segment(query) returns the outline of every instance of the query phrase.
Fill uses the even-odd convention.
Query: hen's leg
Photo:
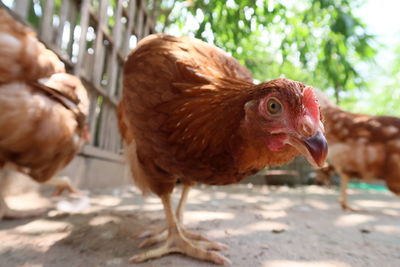
[[[340,176],[341,176],[340,193],[339,202],[343,210],[354,211],[359,211],[355,209],[354,209],[348,205],[347,190],[350,177],[348,175],[344,174],[341,173]]]
[[[228,246],[225,245],[220,243],[210,241],[208,238],[200,234],[194,233],[187,230],[182,226],[183,224],[183,216],[184,210],[186,205],[189,192],[191,188],[192,187],[188,185],[184,185],[179,203],[177,207],[176,214],[176,215],[178,222],[181,226],[181,228],[183,233],[186,237],[195,240],[206,241],[208,242],[201,242],[204,244],[208,244],[209,248],[212,249],[212,248],[218,250],[228,249]]]
[[[71,194],[73,193],[78,194],[80,193],[78,189],[75,188],[72,184],[71,180],[66,176],[62,176],[64,177],[53,177],[49,180],[44,183],[50,185],[55,185],[56,187],[53,193],[51,194],[54,196],[59,196],[65,191],[66,191]]]
[[[187,202],[188,194],[191,188],[192,187],[188,185],[184,185],[182,191],[181,196],[176,212],[177,223],[179,224],[182,234],[187,238],[191,239],[193,243],[199,244],[201,246],[207,249],[222,250],[229,249],[226,245],[218,242],[214,242],[210,240],[204,236],[200,234],[194,233],[185,229],[183,226],[183,214],[186,203]],[[146,232],[139,236],[142,237],[148,237],[143,241],[139,244],[139,248],[147,247],[167,239],[167,225],[152,232]]]
[[[189,192],[191,188],[192,187],[188,185],[184,185],[182,191],[180,200],[177,207],[176,214],[177,219],[179,223],[182,223],[183,221],[183,214],[186,204]]]
[[[167,239],[167,232],[168,228],[167,226],[163,226],[161,227],[156,229],[152,231],[147,231],[138,236],[140,237],[138,238],[148,237],[143,241],[139,244],[139,248],[144,248],[165,240]],[[176,211],[176,215],[178,223],[182,225],[183,213],[184,209],[191,186],[185,185],[184,184],[182,191],[180,200]]]
[[[349,178],[347,175],[343,174],[341,174],[340,187],[340,193],[339,202],[343,210],[349,210],[350,207],[348,206],[347,201],[347,190],[349,179]]]
[[[140,247],[145,247],[166,239],[167,235],[167,226],[164,226],[152,231],[147,231],[138,236],[140,237],[138,238],[148,237],[150,237],[149,238],[143,241],[139,246]],[[184,209],[191,186],[185,185],[184,184],[182,191],[180,200],[176,211],[176,215],[178,222],[178,223],[182,224],[183,214]]]
[[[171,253],[181,253],[191,257],[197,258],[197,259],[210,261],[219,264],[227,264],[231,262],[226,258],[220,254],[215,252],[206,250],[200,246],[193,244],[190,240],[185,237],[179,224],[177,218],[172,209],[170,194],[160,196],[162,201],[167,221],[168,236],[166,242],[160,247],[143,253],[132,257],[130,260],[132,262],[140,262],[155,258],[158,258]]]

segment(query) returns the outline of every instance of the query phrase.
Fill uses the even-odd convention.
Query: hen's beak
[[[327,154],[328,150],[328,145],[326,140],[323,134],[319,130],[315,135],[307,138],[301,138],[294,136],[290,136],[288,143],[297,149],[300,153],[304,155],[311,164],[317,167],[322,167],[326,159]]]

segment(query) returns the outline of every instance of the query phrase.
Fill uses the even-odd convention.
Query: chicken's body
[[[280,129],[281,125],[273,117],[268,125],[261,117],[259,108],[265,107],[261,103],[266,95],[271,95],[268,101],[275,103],[275,98],[285,98],[285,103],[280,107],[287,109],[284,114],[308,114],[301,102],[305,95],[310,94],[307,104],[311,106],[316,124],[320,123],[311,89],[306,89],[303,84],[285,79],[281,79],[258,85],[253,85],[250,73],[234,59],[221,50],[198,40],[187,38],[176,38],[168,35],[158,34],[145,38],[129,56],[124,69],[124,90],[118,113],[120,129],[126,143],[127,154],[135,181],[144,193],[153,192],[161,197],[167,217],[169,237],[165,247],[134,257],[133,261],[139,261],[160,256],[170,252],[179,252],[218,263],[228,262],[224,257],[207,249],[221,249],[225,246],[206,241],[204,237],[185,231],[181,224],[184,203],[190,186],[196,183],[215,184],[220,185],[234,183],[266,166],[284,164],[299,154],[298,150],[287,143],[286,136],[280,132],[265,134],[265,128]],[[186,186],[176,216],[171,212],[170,195],[178,179]],[[310,132],[307,137],[313,136],[319,128],[312,121]],[[160,236],[154,236],[144,244],[151,244],[160,240]],[[201,243],[189,239],[203,239]]]
[[[348,183],[350,178],[358,178],[368,182],[379,179],[385,181],[389,189],[396,194],[400,196],[400,118],[385,116],[372,116],[364,114],[357,114],[345,111],[334,105],[320,92],[317,94],[324,119],[326,135],[330,148],[328,156],[330,163],[341,177],[341,196],[339,201],[343,209],[351,209],[348,205],[346,192]]]
[[[71,161],[78,151],[84,139],[86,132],[85,120],[87,115],[89,102],[86,91],[78,78],[65,73],[62,63],[54,53],[47,49],[36,38],[33,32],[13,19],[6,11],[0,8],[0,66],[0,172],[3,167],[13,168],[28,175],[38,182],[45,182],[50,180],[54,174]],[[3,216],[8,217],[7,213],[8,207],[0,205],[0,214],[3,209]]]

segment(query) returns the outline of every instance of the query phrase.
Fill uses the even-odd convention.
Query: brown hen
[[[297,82],[285,79],[279,79],[257,85],[253,84],[250,73],[233,58],[217,48],[198,40],[185,37],[177,38],[162,34],[156,34],[143,39],[129,56],[124,67],[124,89],[118,112],[120,129],[126,144],[126,149],[134,180],[143,193],[156,193],[162,200],[168,226],[155,232],[142,243],[141,248],[166,239],[163,246],[132,257],[131,261],[138,262],[176,252],[221,264],[228,263],[228,259],[213,250],[227,249],[225,245],[213,242],[201,235],[190,232],[182,226],[183,211],[190,187],[197,183],[220,185],[232,184],[267,166],[283,164],[303,153],[311,163],[320,166],[325,160],[327,145],[323,136],[318,107],[311,88]],[[170,196],[178,179],[184,186],[181,199],[175,214],[172,210]]]
[[[395,194],[400,195],[400,118],[385,116],[372,116],[364,114],[358,114],[345,111],[330,102],[328,98],[321,92],[317,90],[317,94],[324,119],[324,123],[326,131],[326,135],[330,148],[328,156],[328,160],[335,170],[341,177],[341,191],[339,201],[342,208],[346,210],[355,210],[348,205],[347,196],[347,189],[350,178],[357,178],[368,182],[378,179],[385,180],[388,187]]]
[[[65,73],[64,66],[57,56],[38,41],[35,34],[29,29],[17,21],[5,10],[0,7],[0,150],[0,187],[4,187],[5,181],[11,170],[15,170],[25,173],[38,182],[47,182],[58,186],[57,190],[74,190],[66,180],[51,177],[71,161],[76,154],[87,135],[86,118],[88,111],[89,100],[85,89],[77,77]],[[38,211],[26,212],[19,212],[9,209],[0,192],[0,218],[15,218],[36,215]]]

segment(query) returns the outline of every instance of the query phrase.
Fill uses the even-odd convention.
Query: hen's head
[[[278,79],[256,85],[256,98],[246,103],[245,107],[246,117],[245,121],[252,125],[252,132],[256,134],[257,138],[261,138],[265,143],[266,147],[271,151],[281,151],[286,149],[290,146],[305,156],[311,164],[321,167],[324,163],[326,158],[328,145],[323,134],[324,130],[317,101],[312,88],[298,82],[285,79]]]

